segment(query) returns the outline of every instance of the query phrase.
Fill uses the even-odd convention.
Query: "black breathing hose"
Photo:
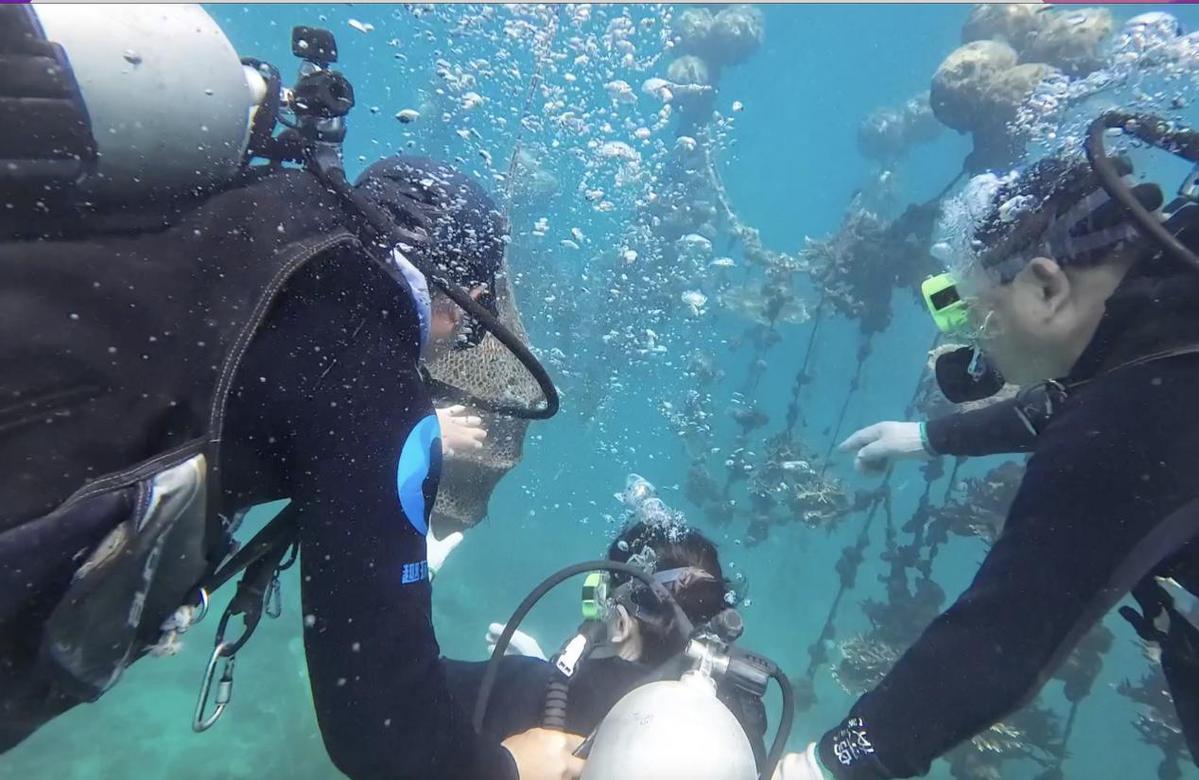
[[[770,670],[770,676],[778,683],[782,697],[782,705],[779,724],[772,744],[766,758],[766,762],[759,776],[760,780],[771,780],[777,767],[783,756],[793,723],[795,710],[794,692],[790,681],[777,665],[772,663]]]
[[[570,689],[578,667],[589,659],[593,651],[606,634],[606,625],[600,620],[587,620],[579,628],[578,632],[563,648],[555,658],[559,659],[582,637],[584,644],[577,657],[570,661],[574,668],[566,671],[556,663],[556,674],[547,687],[543,708],[542,724],[543,728],[565,731],[567,727],[566,718],[569,702]]]
[[[488,663],[477,697],[473,720],[473,725],[477,734],[482,732],[484,720],[501,662],[515,632],[526,616],[547,593],[563,581],[579,574],[600,570],[625,574],[644,583],[656,597],[659,603],[670,607],[674,613],[673,630],[684,646],[693,631],[692,623],[665,587],[655,581],[650,574],[633,565],[606,560],[598,560],[575,564],[564,568],[550,575],[528,594],[512,614],[498,640]]]
[[[446,278],[443,273],[414,254],[406,258],[433,284],[500,341],[520,362],[537,383],[545,399],[545,405],[539,408],[513,405],[490,401],[458,389],[471,404],[481,409],[498,414],[525,419],[549,419],[559,411],[560,401],[555,385],[545,369],[524,343],[493,315],[466,292]],[[359,213],[379,236],[386,237],[392,246],[401,243],[411,243],[411,238],[403,234],[381,208],[355,193],[340,167],[310,163],[309,168],[328,189]]]
[[[1084,146],[1088,161],[1099,178],[1104,190],[1131,213],[1135,225],[1145,237],[1161,246],[1168,254],[1199,271],[1199,257],[1187,247],[1144,207],[1121,177],[1112,159],[1106,153],[1103,136],[1108,128],[1118,128],[1156,147],[1195,163],[1199,163],[1199,135],[1191,130],[1171,130],[1165,121],[1157,117],[1111,110],[1095,120],[1089,126]]]
[[[565,731],[567,727],[567,715],[571,678],[556,678],[548,684],[545,700],[541,727],[552,730]]]

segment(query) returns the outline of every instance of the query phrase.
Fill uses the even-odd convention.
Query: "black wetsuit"
[[[551,663],[534,658],[510,656],[503,659],[484,724],[483,734],[496,742],[542,724],[546,689],[556,673]],[[642,682],[652,669],[647,666],[614,657],[589,660],[581,666],[570,686],[570,696],[566,714],[566,731],[582,735],[590,734],[619,699]],[[718,691],[718,697],[730,710],[741,724],[750,742],[758,766],[762,766],[765,755],[766,714],[762,699],[737,689],[729,690],[722,686]],[[472,709],[485,669],[486,663],[445,661],[453,697]]]
[[[1199,478],[1199,420],[1194,407],[1199,380],[1199,354],[1181,354],[1131,365],[1144,357],[1199,343],[1199,276],[1185,272],[1155,278],[1144,262],[1128,276],[1110,300],[1097,333],[1066,381],[1080,382],[1036,437],[1014,416],[1012,403],[928,424],[929,443],[941,454],[985,454],[1032,449],[1026,473],[1000,536],[967,591],[928,628],[877,687],[860,698],[842,724],[819,740],[820,758],[837,779],[909,777],[926,773],[935,758],[1029,702],[1083,635],[1150,573],[1173,575],[1194,592],[1197,580],[1187,574],[1199,558]]]
[[[220,510],[227,516],[249,504],[289,497],[299,520],[305,645],[315,707],[326,748],[337,767],[353,778],[507,780],[516,777],[515,762],[497,742],[475,736],[465,709],[451,698],[432,624],[424,526],[436,487],[437,440],[423,442],[431,456],[429,478],[421,484],[426,517],[419,517],[399,500],[397,484],[400,454],[422,423],[427,431],[433,407],[418,373],[419,329],[407,288],[360,255],[330,251],[305,264],[288,280],[246,350],[233,379],[220,431]],[[3,495],[28,501],[31,517],[6,514],[0,530],[0,751],[81,700],[62,692],[44,666],[41,639],[44,622],[71,584],[82,559],[112,527],[77,516],[70,525],[40,522],[37,512],[65,499],[86,474],[104,472],[80,453],[95,452],[103,470],[123,468],[195,434],[187,415],[165,416],[189,404],[143,397],[158,376],[148,373],[88,398],[72,398],[73,408],[0,419],[1,443],[7,461]],[[231,193],[229,213],[244,215],[244,225],[227,234],[200,216],[187,216],[177,229],[189,237],[188,218],[205,224],[193,232],[215,243],[183,248],[160,262],[181,264],[163,277],[164,286],[211,257],[214,269],[231,252],[259,249],[226,272],[201,272],[214,306],[241,281],[236,270],[262,259],[272,237],[327,220],[332,230],[343,218],[337,214],[302,214],[322,194],[306,175],[295,171],[261,179]],[[147,369],[193,367],[202,377],[220,362],[194,355],[217,323],[180,301],[151,299],[153,280],[121,277],[122,264],[93,277],[178,320],[166,355],[148,352]],[[34,242],[3,247],[0,260],[12,297],[26,284],[26,302],[56,328],[70,326],[66,305],[41,286],[36,258],[56,251]],[[18,455],[27,443],[44,447],[38,461]],[[137,252],[139,236],[115,239],[122,251]],[[95,334],[105,307],[97,305],[89,334]],[[6,401],[24,397],[0,380]],[[62,470],[36,468],[37,462],[65,463]],[[158,330],[128,334],[129,339],[143,341]],[[113,310],[105,327],[124,314]],[[153,425],[140,426],[142,409]],[[185,375],[180,393],[193,385]]]

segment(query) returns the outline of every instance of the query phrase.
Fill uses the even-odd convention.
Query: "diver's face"
[[[425,360],[431,361],[443,356],[450,350],[457,341],[466,323],[466,315],[450,298],[439,291],[435,291],[431,298],[430,339],[423,355]],[[480,284],[470,291],[471,298],[478,300],[487,289]]]
[[[426,360],[432,361],[444,356],[453,345],[463,324],[463,314],[454,302],[442,293],[438,292],[432,295],[429,340],[423,355]]]
[[[971,318],[981,348],[1008,381],[1020,385],[1029,384],[1066,375],[1078,354],[1071,356],[1072,334],[1076,328],[1069,281],[1061,267],[1048,258],[1035,258],[1008,284],[992,284],[975,292],[969,299]]]

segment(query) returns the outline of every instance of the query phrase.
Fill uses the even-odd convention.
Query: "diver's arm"
[[[245,358],[246,392],[260,391],[259,411],[272,437],[287,444],[283,455],[288,493],[299,518],[304,638],[314,703],[324,743],[336,767],[355,780],[448,778],[512,780],[518,776],[513,757],[495,741],[482,741],[451,703],[431,620],[431,592],[425,569],[424,517],[406,513],[397,488],[400,455],[407,445],[427,454],[438,443],[409,441],[416,424],[432,415],[432,406],[416,370],[416,341],[390,279],[346,266],[303,269],[290,283]],[[418,493],[430,507],[436,478],[425,480]]]
[[[1030,424],[1026,398],[1019,402],[1015,399],[994,404],[985,408],[952,414],[923,423],[890,421],[876,423],[851,434],[838,448],[841,452],[854,453],[856,470],[868,474],[881,475],[898,460],[927,459],[940,455],[977,456],[1030,450],[1035,441],[1036,431]],[[1038,418],[1037,423],[1046,422]]]
[[[1017,400],[1013,398],[978,409],[956,413],[927,421],[924,425],[924,441],[930,454],[956,456],[980,456],[1031,451],[1036,439],[1036,434],[1020,415]]]
[[[837,780],[907,777],[926,773],[933,759],[1019,708],[1035,694],[1078,639],[1172,549],[1161,537],[1187,518],[1182,508],[1194,506],[1193,457],[1199,443],[1194,424],[1180,427],[1178,421],[1187,417],[1186,384],[1195,381],[1195,372],[1172,383],[1161,365],[1152,371],[1128,371],[1071,405],[1042,436],[1001,535],[968,590],[924,632],[879,685],[856,703],[846,720],[820,740],[818,752],[822,763]]]
[[[544,714],[546,686],[554,674],[554,667],[544,660],[511,654],[501,660],[483,724],[483,733],[498,741],[540,725]],[[457,708],[464,718],[472,718],[476,702],[488,662],[478,662],[443,659],[449,689]]]

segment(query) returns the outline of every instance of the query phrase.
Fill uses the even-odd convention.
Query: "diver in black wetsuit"
[[[927,423],[882,423],[852,435],[843,448],[857,452],[859,466],[877,470],[896,458],[924,453],[965,454],[1031,451],[1026,473],[1002,531],[969,588],[930,626],[877,687],[860,698],[844,721],[800,754],[789,755],[777,777],[796,780],[910,777],[926,773],[933,759],[1012,712],[1033,696],[1084,633],[1131,591],[1147,614],[1133,619],[1142,635],[1163,642],[1163,662],[1183,722],[1193,734],[1196,709],[1195,669],[1168,648],[1186,646],[1196,635],[1149,576],[1169,576],[1198,593],[1199,519],[1199,421],[1192,411],[1199,383],[1199,272],[1140,234],[1083,160],[1051,158],[994,187],[980,220],[966,236],[987,250],[980,259],[964,252],[958,286],[985,353],[1008,380],[1025,386],[1057,377],[1042,390],[981,410]],[[1131,191],[1186,247],[1197,247],[1195,202],[1175,201],[1163,213],[1157,185],[1137,184]],[[1170,630],[1153,634],[1152,617],[1169,615]]]
[[[349,90],[327,66],[337,58],[331,35],[297,27],[295,47],[310,56],[301,71],[292,142],[275,138],[270,95],[284,92],[266,66],[245,69],[212,21],[199,7],[123,8],[95,13],[0,7],[0,54],[24,77],[0,83],[0,109],[25,121],[0,137],[0,557],[0,751],[8,749],[59,714],[108,691],[137,658],[164,649],[231,550],[232,517],[246,506],[285,496],[301,554],[305,643],[316,711],[327,749],[336,765],[354,778],[566,778],[578,775],[582,762],[569,754],[580,739],[538,728],[499,742],[478,737],[450,697],[431,621],[425,534],[440,472],[438,426],[418,361],[431,327],[427,282],[438,276],[485,288],[504,242],[503,220],[478,186],[443,166],[394,160],[373,168],[355,191],[345,181],[335,149]],[[229,111],[206,138],[171,137],[192,128],[153,92],[80,88],[67,53],[94,54],[105,23],[126,38],[146,34],[144,74],[169,71],[182,105]],[[233,601],[247,618],[245,635],[221,619],[210,671],[222,666],[213,715],[202,696],[195,727],[213,724],[232,686],[233,658],[263,607],[263,583],[246,577]],[[142,135],[92,134],[90,116],[127,120],[163,144],[139,145]],[[103,83],[121,48],[110,57],[78,58],[91,67],[85,84]],[[270,575],[284,552],[281,546],[250,564]],[[471,290],[484,305],[471,307],[475,319],[487,316],[486,288]],[[251,149],[242,128],[249,106],[255,111]],[[467,293],[442,280],[447,294],[469,305]],[[282,167],[302,149],[303,169]],[[249,167],[253,156],[271,156],[272,165]],[[192,53],[187,62],[170,56],[175,47]],[[312,117],[318,105],[342,111]],[[541,378],[553,414],[552,386]]]
[[[253,169],[237,184],[178,215],[172,225],[153,233],[12,238],[0,245],[5,414],[0,457],[11,468],[0,486],[5,521],[0,530],[0,746],[11,747],[55,715],[106,690],[129,661],[143,653],[171,605],[157,582],[127,588],[105,547],[124,543],[113,535],[153,529],[157,520],[130,519],[146,489],[128,469],[186,449],[197,434],[221,447],[206,447],[216,517],[229,517],[243,507],[286,496],[298,522],[306,648],[316,710],[329,756],[351,778],[559,778],[579,770],[565,735],[534,731],[506,744],[477,737],[450,697],[431,622],[425,547],[426,522],[435,495],[440,449],[430,398],[416,367],[428,316],[419,302],[419,274],[374,262],[346,229],[347,215],[308,172]],[[397,212],[422,212],[422,203],[396,186],[423,188],[430,236],[441,237],[440,219],[473,236],[428,252],[464,281],[482,282],[475,270],[493,266],[485,252],[502,249],[502,221],[478,186],[442,166],[439,186],[429,187],[430,166],[393,163],[358,185]],[[113,664],[98,667],[75,625],[111,597],[126,610],[136,591],[151,605]],[[278,258],[297,264],[271,296],[257,266],[271,272]],[[113,493],[83,494],[90,475],[122,474]],[[235,352],[235,334],[249,341],[233,363],[220,353]],[[169,579],[175,561],[167,559],[152,578]],[[119,623],[120,609],[93,619]],[[261,310],[260,324],[238,315]],[[112,315],[125,310],[137,313],[132,322]],[[163,531],[168,550],[176,532]],[[209,377],[228,383],[213,390]]]
[[[599,650],[582,664],[570,684],[565,726],[570,733],[587,734],[595,729],[615,703],[647,677],[653,669],[682,650],[661,627],[662,611],[650,598],[634,597],[629,602],[615,604],[608,617],[602,658]],[[665,526],[636,522],[625,529],[610,545],[607,558],[620,562],[649,555],[654,562],[654,576],[662,581],[695,625],[705,624],[728,607],[725,598],[728,591],[715,545],[695,529],[671,533]],[[504,658],[484,723],[484,734],[498,741],[541,724],[545,713],[547,687],[555,675],[554,665],[541,658],[512,655]],[[762,700],[733,686],[721,686],[717,695],[743,726],[760,768],[765,758],[766,716]],[[445,661],[451,689],[458,701],[473,707],[486,663]],[[612,585],[620,587],[628,578],[616,578]]]

